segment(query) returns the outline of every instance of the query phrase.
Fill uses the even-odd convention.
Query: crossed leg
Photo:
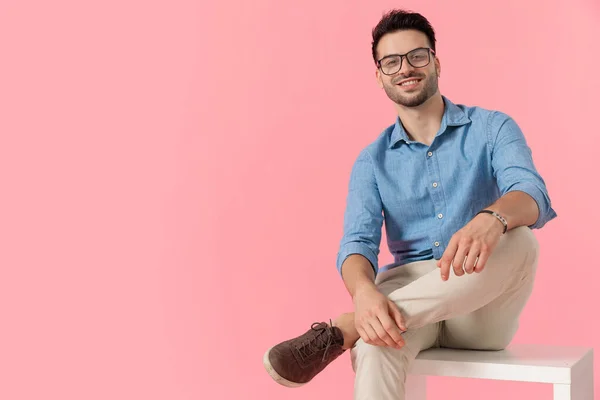
[[[532,231],[526,227],[520,227],[507,232],[500,240],[483,271],[478,274],[468,274],[458,277],[452,273],[448,281],[442,281],[434,260],[411,263],[380,274],[376,281],[378,288],[398,305],[405,319],[407,331],[404,335],[405,346],[401,349],[369,345],[359,339],[351,350],[352,367],[356,373],[355,384],[355,399],[403,400],[406,375],[412,362],[419,352],[431,347],[448,347],[469,349],[496,350],[504,348],[516,333],[519,317],[532,291],[538,255],[538,244]]]

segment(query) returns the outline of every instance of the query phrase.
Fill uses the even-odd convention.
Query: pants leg
[[[531,268],[531,272],[523,275],[521,280],[490,303],[471,313],[455,317],[445,321],[441,329],[439,341],[441,347],[480,350],[502,350],[509,344],[518,330],[520,315],[530,297],[533,289],[539,251],[537,241],[533,247],[536,253],[533,263],[527,264],[527,268]]]
[[[409,331],[404,334],[405,346],[401,349],[369,345],[360,338],[351,351],[352,364],[355,374],[354,399],[359,400],[404,400],[405,384],[408,370],[412,362],[421,350],[438,346],[437,340],[441,329],[441,323],[435,323]],[[427,262],[415,262],[378,275],[376,281],[378,288],[383,294],[388,295],[396,289],[403,287],[429,272],[436,267]]]
[[[476,311],[489,304],[503,295],[522,290],[523,286],[533,281],[538,252],[538,243],[531,229],[524,227],[518,227],[507,232],[500,240],[481,273],[466,274],[459,277],[451,271],[449,281],[442,281],[435,260],[427,260],[435,269],[407,285],[391,292],[389,296],[399,307],[405,319],[407,329],[412,330],[431,324],[452,319]]]
[[[376,281],[379,289],[397,304],[403,314],[408,331],[404,335],[406,345],[401,350],[369,345],[359,340],[351,351],[351,358],[356,375],[355,382],[355,399],[404,400],[404,382],[411,363],[421,350],[440,345],[440,336],[445,340],[444,345],[469,348],[476,342],[471,338],[486,335],[489,343],[478,342],[479,346],[486,344],[491,348],[502,346],[508,337],[512,338],[516,327],[515,322],[530,293],[537,263],[538,245],[532,231],[526,227],[518,227],[503,235],[483,271],[458,277],[451,271],[449,281],[442,281],[434,259],[405,265],[379,275]],[[504,314],[504,320],[513,322],[504,335],[490,336],[489,331],[495,326],[490,311]],[[481,329],[469,337],[470,328],[479,323],[488,327]],[[445,327],[449,319],[454,329],[447,331]],[[460,318],[480,310],[473,318]],[[499,310],[504,306],[511,306],[506,310]]]

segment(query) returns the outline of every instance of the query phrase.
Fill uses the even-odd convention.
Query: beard
[[[418,78],[422,79],[422,89],[408,93],[402,93],[402,89],[397,84],[391,83],[384,83],[384,89],[387,95],[392,101],[401,106],[408,107],[417,107],[423,104],[437,92],[438,88],[438,83],[437,74],[434,73],[428,76],[414,74],[394,80],[397,82],[410,78]]]

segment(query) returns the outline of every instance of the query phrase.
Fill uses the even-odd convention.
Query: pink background
[[[600,8],[598,0],[482,2],[478,1],[280,1],[52,1],[3,0],[0,4],[0,299],[0,399],[29,399],[304,399],[351,398],[353,377],[347,353],[308,386],[293,390],[275,385],[263,370],[260,357],[269,346],[306,330],[312,322],[332,318],[352,305],[335,268],[349,173],[355,155],[395,119],[393,106],[375,83],[369,33],[384,11],[400,5],[424,13],[436,27],[442,69],[441,92],[455,102],[499,109],[512,115],[523,128],[560,217],[536,233],[543,247],[537,285],[514,342],[600,346],[598,270],[600,212],[598,206],[598,119]],[[550,385],[431,378],[431,398],[552,398]],[[392,260],[383,246],[381,262]]]

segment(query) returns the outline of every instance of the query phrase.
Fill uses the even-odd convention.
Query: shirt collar
[[[462,126],[472,121],[467,114],[459,107],[444,96],[442,96],[445,106],[445,108],[440,129],[436,137],[442,134],[446,130],[447,126]],[[413,143],[414,141],[410,140],[399,118],[397,116],[395,124],[390,137],[389,148],[390,148],[400,141],[404,141],[406,143]]]

